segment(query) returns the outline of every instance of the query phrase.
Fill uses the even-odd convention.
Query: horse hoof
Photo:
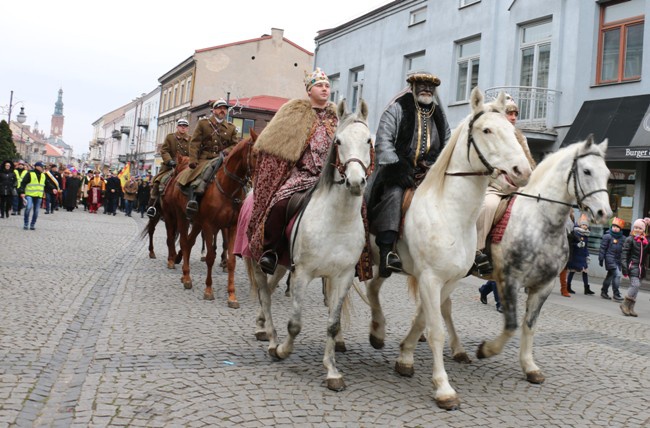
[[[453,355],[453,360],[459,363],[464,363],[468,364],[472,362],[467,353],[463,352]]]
[[[228,307],[232,309],[238,309],[240,308],[240,304],[236,301],[228,301]]]
[[[485,341],[483,341],[479,346],[476,354],[477,358],[482,359],[487,358],[488,356],[485,352],[484,347],[485,349]]]
[[[369,337],[369,339],[371,346],[375,349],[383,349],[385,344],[383,339],[380,339],[375,336],[371,334]]]
[[[333,391],[339,392],[340,391],[344,390],[346,387],[345,383],[343,379],[344,378],[335,378],[333,379],[327,379],[327,388]]]
[[[423,334],[422,333],[418,340],[420,342],[426,342],[427,340],[425,335]]]
[[[269,341],[268,334],[267,336],[266,332],[256,332],[255,335],[257,341],[265,341],[263,342]]]
[[[149,256],[150,259],[156,259],[156,255],[154,253],[150,253]]]
[[[211,301],[215,300],[214,295],[211,293],[204,293],[204,300]]]
[[[407,377],[413,377],[414,373],[414,369],[412,365],[408,366],[399,362],[395,362],[395,371],[402,376]]]
[[[336,342],[335,345],[335,352],[345,353],[347,350],[346,346],[344,342]]]
[[[460,400],[456,397],[450,397],[452,398],[440,399],[436,399],[436,403],[438,407],[445,410],[452,411],[460,409]]]
[[[545,378],[541,371],[537,370],[539,371],[535,371],[527,373],[526,374],[526,378],[529,383],[536,384],[542,384],[545,380]]]
[[[277,360],[280,360],[277,353],[277,347],[275,348],[269,348],[268,351],[269,355],[273,358]]]
[[[189,282],[183,282],[183,285],[186,290],[192,289],[192,285],[193,286],[191,281],[187,281]]]
[[[175,265],[172,263],[168,263],[167,266],[168,269],[175,269]]]

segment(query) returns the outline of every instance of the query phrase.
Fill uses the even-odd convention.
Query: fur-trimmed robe
[[[254,185],[254,201],[252,214],[247,233],[251,253],[256,261],[261,257],[263,250],[265,222],[272,207],[271,202],[275,194],[290,176],[293,167],[302,157],[309,143],[311,135],[318,124],[316,115],[309,100],[297,99],[284,104],[258,138],[254,149],[258,151],[257,170]],[[333,131],[336,127],[336,106],[329,102],[326,108],[328,116],[334,120]]]

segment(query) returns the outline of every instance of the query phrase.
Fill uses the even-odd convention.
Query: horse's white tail
[[[359,285],[359,281],[357,279],[353,279],[353,283],[352,284],[354,288],[357,292],[361,299],[370,307],[370,303],[367,296],[365,292],[362,291]]]
[[[253,263],[251,258],[247,257],[243,257],[244,262],[246,267],[246,271],[249,279],[250,285],[250,295],[252,299],[257,299],[258,295],[258,286],[257,282],[255,278]]]
[[[345,297],[341,310],[341,330],[343,331],[347,330],[350,324],[350,320],[353,309],[353,305],[348,293]],[[328,277],[324,279],[325,285],[325,297],[327,300],[329,309],[333,307],[333,303],[331,300],[332,290],[332,286],[331,281]]]
[[[407,279],[407,283],[409,295],[412,298],[416,301],[418,300],[419,296],[418,287],[418,283],[417,279],[413,276],[408,276]]]

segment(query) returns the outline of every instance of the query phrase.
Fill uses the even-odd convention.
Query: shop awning
[[[584,102],[561,145],[563,147],[585,139],[590,134],[594,134],[595,139],[598,143],[607,137],[609,141],[607,155],[607,160],[650,160],[650,94],[588,101]]]

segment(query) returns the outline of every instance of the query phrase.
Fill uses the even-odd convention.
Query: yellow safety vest
[[[39,184],[38,180],[36,173],[32,171],[30,174],[30,183],[27,184],[25,190],[25,195],[33,197],[42,198],[44,194],[46,175],[41,173],[40,182]]]
[[[27,170],[23,170],[23,171],[19,173],[18,169],[14,169],[14,172],[16,176],[17,180],[17,188],[20,188],[23,178],[24,178],[28,171]]]

